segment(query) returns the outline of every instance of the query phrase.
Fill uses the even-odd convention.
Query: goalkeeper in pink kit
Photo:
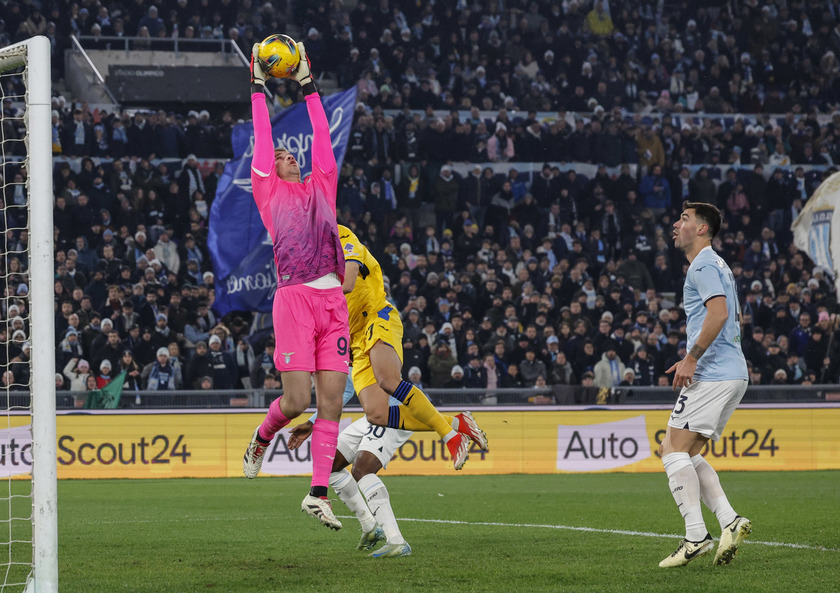
[[[311,158],[312,174],[303,183],[297,161],[289,151],[274,146],[264,90],[265,76],[256,58],[258,44],[254,45],[251,63],[251,96],[254,131],[254,150],[251,174],[253,193],[262,220],[271,237],[277,273],[277,288],[272,309],[276,346],[274,362],[281,373],[284,395],[273,401],[263,423],[255,429],[243,461],[243,470],[247,478],[257,477],[266,450],[275,434],[308,407],[311,397],[311,381],[314,374],[318,415],[312,434],[313,473],[310,492],[303,500],[301,509],[332,529],[342,528],[327,498],[327,491],[337,443],[338,429],[349,362],[349,332],[347,303],[342,290],[345,264],[336,222],[337,167],[331,144],[327,119],[309,67],[303,44],[297,43],[302,61],[293,76],[301,85],[313,131]]]

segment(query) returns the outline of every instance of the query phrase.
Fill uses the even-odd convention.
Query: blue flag
[[[250,171],[253,149],[253,124],[249,122],[235,127],[232,134],[234,158],[226,164],[224,172],[219,182],[209,219],[208,246],[213,264],[215,279],[215,300],[213,309],[221,315],[234,310],[271,312],[276,283],[276,271],[273,259],[272,241],[264,227],[252,195]],[[283,146],[297,158],[303,179],[311,172],[311,152],[312,130],[305,103],[298,103],[282,111],[272,119],[272,134],[276,146]],[[356,88],[345,91],[322,99],[330,129],[331,140],[336,160],[340,169],[344,157],[351,128],[356,99]]]

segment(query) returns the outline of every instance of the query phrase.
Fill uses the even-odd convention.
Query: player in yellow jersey
[[[342,288],[347,299],[353,371],[352,380],[368,420],[372,424],[412,431],[436,431],[447,445],[456,470],[462,467],[467,458],[470,438],[482,449],[488,449],[486,436],[469,412],[458,414],[452,424],[437,410],[422,391],[401,377],[403,353],[402,346],[403,327],[398,311],[387,301],[380,265],[351,230],[338,224],[339,236],[345,259],[345,276]],[[402,403],[398,406],[389,406],[389,395]]]

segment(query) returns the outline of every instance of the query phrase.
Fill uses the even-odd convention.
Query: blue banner
[[[276,283],[276,271],[273,259],[272,242],[263,224],[252,195],[250,171],[253,149],[253,124],[249,122],[235,127],[232,134],[234,157],[226,166],[219,183],[209,218],[208,246],[213,264],[215,279],[215,301],[212,309],[222,315],[233,310],[271,312]],[[272,132],[276,147],[282,146],[294,154],[304,178],[311,173],[311,152],[312,130],[305,103],[298,103],[282,111],[272,119]],[[356,99],[356,88],[321,99],[328,121],[334,154],[340,169],[344,157],[351,128]]]

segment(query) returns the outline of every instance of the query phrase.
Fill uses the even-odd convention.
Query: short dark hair
[[[722,225],[723,217],[722,212],[714,205],[704,202],[693,202],[687,201],[683,203],[682,211],[693,209],[695,212],[695,217],[699,219],[703,222],[708,225],[711,235],[710,239],[716,237],[719,232]]]

